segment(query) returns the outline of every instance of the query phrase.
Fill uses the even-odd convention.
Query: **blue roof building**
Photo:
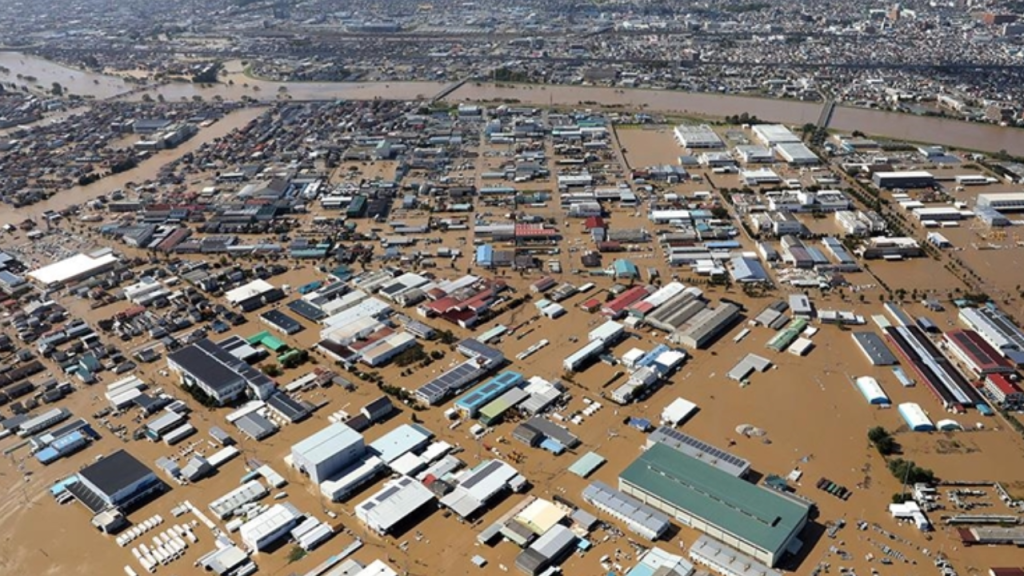
[[[455,405],[456,409],[472,418],[477,416],[479,410],[512,388],[521,385],[524,381],[524,377],[519,373],[512,371],[504,371],[493,378],[476,387],[456,401]]]
[[[639,271],[636,265],[630,261],[625,259],[618,259],[613,262],[613,269],[616,278],[639,278]]]
[[[752,282],[768,282],[769,278],[767,272],[759,261],[753,258],[739,257],[735,257],[730,262],[730,273],[735,281],[743,283]]]
[[[488,267],[493,266],[494,249],[492,245],[480,245],[476,251],[476,261],[479,266]]]

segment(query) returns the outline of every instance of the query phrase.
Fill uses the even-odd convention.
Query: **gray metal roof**
[[[861,331],[863,332],[854,332],[851,334],[857,345],[873,365],[893,365],[898,363],[897,359],[887,346],[882,338],[873,332]]]
[[[613,512],[635,524],[641,526],[650,533],[657,534],[664,532],[670,526],[670,520],[667,515],[645,504],[633,497],[621,492],[602,482],[594,481],[583,490],[583,496],[585,500],[608,511]]]

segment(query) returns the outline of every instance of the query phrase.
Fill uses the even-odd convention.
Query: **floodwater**
[[[0,212],[0,224],[15,224],[27,218],[39,218],[45,211],[52,210],[58,212],[76,204],[81,204],[102,195],[124,187],[131,183],[142,183],[147,180],[155,178],[161,167],[197,149],[204,144],[226,135],[235,129],[243,127],[250,121],[264,112],[264,108],[254,107],[234,111],[209,127],[200,130],[198,134],[188,141],[176,148],[159,152],[142,161],[136,168],[104,178],[85,186],[77,186],[57,193],[45,201],[19,208],[6,208]]]
[[[340,82],[281,83],[254,79],[243,75],[240,61],[229,62],[227,79],[233,82],[204,87],[185,82],[171,83],[144,90],[128,85],[120,78],[72,69],[47,60],[15,52],[0,52],[0,64],[10,69],[8,81],[17,82],[16,74],[36,76],[38,85],[46,87],[58,81],[72,93],[93,96],[99,99],[118,97],[141,99],[143,94],[162,95],[169,100],[189,99],[197,95],[208,98],[218,95],[226,99],[238,99],[245,95],[264,101],[279,99],[286,93],[293,100],[354,99],[408,99],[431,98],[445,88],[446,83],[409,81],[344,83]],[[521,85],[502,85],[467,83],[449,96],[451,100],[487,101],[512,99],[535,105],[582,105],[586,102],[623,105],[629,108],[705,116],[721,116],[748,113],[768,121],[796,124],[817,122],[822,108],[820,103],[738,96],[645,89],[622,89],[599,87]],[[834,112],[830,128],[847,131],[859,130],[870,135],[942,144],[953,147],[1024,155],[1024,130],[944,119],[840,106]]]

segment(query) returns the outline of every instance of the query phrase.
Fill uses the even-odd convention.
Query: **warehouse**
[[[904,189],[923,188],[929,188],[935,186],[935,178],[930,172],[924,171],[879,171],[872,174],[872,182],[879,188],[887,189],[898,188]]]
[[[513,437],[531,446],[535,446],[545,439],[551,439],[569,449],[573,449],[580,445],[580,439],[566,429],[540,416],[535,416],[513,429]]]
[[[605,345],[603,341],[593,341],[588,343],[565,359],[563,362],[564,369],[569,372],[577,372],[588,365],[598,357],[605,350]]]
[[[260,320],[264,323],[281,332],[287,335],[292,335],[298,333],[304,329],[301,323],[278,309],[274,309],[260,314]]]
[[[735,147],[735,152],[744,163],[749,164],[766,164],[773,163],[775,159],[771,150],[767,147],[754,145],[740,145]]]
[[[724,576],[782,576],[782,573],[772,569],[768,566],[757,560],[703,534],[689,548],[690,559],[696,564],[710,569]]]
[[[1008,350],[1024,351],[1024,334],[1018,326],[1001,311],[987,307],[981,308],[961,308],[958,314],[960,322],[972,329],[995,349],[1005,356],[1009,356]]]
[[[124,450],[119,450],[76,472],[80,482],[69,485],[68,490],[80,501],[96,515],[109,508],[129,509],[153,495],[163,491],[165,486],[150,469]]]
[[[775,145],[775,149],[784,160],[789,164],[793,166],[805,166],[819,164],[820,160],[816,154],[809,148],[801,142],[793,142],[791,143],[782,143]]]
[[[265,399],[277,388],[275,382],[259,371],[239,360],[230,353],[206,338],[170,353],[167,358],[168,367],[173,371],[178,373],[184,386],[197,386],[220,405],[228,404],[242,397],[248,389],[256,398]]]
[[[519,386],[524,382],[524,378],[521,374],[511,371],[505,371],[467,393],[455,402],[455,409],[468,418],[476,418],[481,408],[493,401],[503,394],[511,389]]]
[[[487,426],[493,426],[500,422],[506,413],[523,402],[531,395],[522,388],[514,388],[509,390],[496,399],[485,406],[480,411],[480,424]]]
[[[434,495],[429,489],[419,482],[407,476],[403,476],[395,480],[387,482],[382,489],[355,507],[355,516],[377,534],[383,536],[393,531],[398,526],[434,502]]]
[[[514,467],[500,460],[489,460],[481,463],[475,468],[465,471],[453,479],[456,484],[455,488],[441,499],[440,504],[462,518],[473,518],[498,496],[510,490],[525,486],[526,481]]]
[[[985,193],[977,195],[977,207],[995,210],[1002,212],[1012,212],[1024,210],[1024,192],[1012,192],[1010,193]]]
[[[359,353],[360,361],[371,367],[383,366],[403,352],[417,345],[415,336],[406,332],[394,332],[360,349]]]
[[[668,531],[671,526],[669,517],[632,497],[601,482],[594,481],[584,489],[582,495],[584,500],[592,505],[600,511],[609,515],[626,525],[629,530],[651,541],[656,540]]]
[[[433,437],[432,433],[418,424],[402,424],[391,430],[374,441],[368,447],[369,451],[381,458],[386,464],[390,464],[406,454],[419,450],[427,446]]]
[[[519,570],[530,576],[537,576],[550,567],[557,564],[572,551],[577,540],[577,536],[568,528],[562,525],[556,525],[540,537],[516,557],[515,564]]]
[[[223,519],[229,518],[237,510],[246,504],[257,501],[268,495],[269,491],[264,485],[257,480],[251,480],[210,503],[209,508],[218,518]]]
[[[890,405],[891,401],[885,393],[876,379],[868,376],[863,376],[855,379],[855,385],[869,403],[873,405]]]
[[[239,533],[242,543],[251,550],[257,553],[267,548],[276,541],[286,536],[298,523],[302,516],[290,503],[283,503],[274,505],[264,512],[242,525],[239,529]]]
[[[751,131],[756,139],[766,146],[773,147],[780,144],[795,143],[801,143],[800,137],[795,134],[783,125],[777,124],[759,124],[751,127]]]
[[[740,306],[727,302],[721,302],[717,308],[702,310],[693,317],[686,327],[670,335],[672,341],[694,349],[700,349],[711,343],[724,331],[734,324],[740,315]]]
[[[61,286],[87,278],[95,277],[113,269],[120,260],[107,250],[92,254],[79,254],[34,270],[26,275],[40,286],[45,288]]]
[[[809,506],[726,473],[709,464],[660,444],[652,445],[619,475],[619,489],[645,503],[668,514],[685,526],[689,526],[730,545],[764,563],[774,567],[787,552],[792,553],[799,545],[798,537],[808,519]]]
[[[677,426],[685,421],[696,412],[698,408],[696,404],[682,398],[677,398],[663,409],[661,416],[661,422],[666,425]]]
[[[721,471],[733,476],[741,478],[745,477],[752,467],[749,461],[677,430],[662,425],[649,435],[645,445],[647,449],[656,444],[661,444],[688,456],[709,464]]]
[[[333,474],[321,482],[320,487],[321,494],[333,502],[340,502],[344,500],[360,487],[376,477],[387,468],[386,464],[379,458],[375,456],[361,458],[349,466]]]
[[[998,373],[1013,373],[1014,369],[1007,360],[976,332],[971,330],[954,329],[945,333],[943,339],[946,344],[946,349],[952,352],[953,356],[962,363],[977,377]]]
[[[899,413],[911,430],[917,432],[929,432],[937,430],[935,426],[928,417],[924,411],[917,403],[900,403],[897,408]]]
[[[674,136],[680,147],[693,149],[700,148],[720,148],[724,147],[724,143],[721,139],[709,125],[704,124],[702,125],[677,125],[674,129]]]
[[[264,306],[283,299],[285,295],[281,290],[262,279],[256,279],[244,285],[226,292],[224,296],[228,303],[246,312],[252,311]]]
[[[332,423],[325,428],[291,447],[292,464],[296,469],[308,475],[313,483],[319,484],[329,477],[361,459],[365,452],[365,447],[362,435],[343,423]]]
[[[856,344],[872,365],[879,366],[887,366],[897,364],[897,359],[888,348],[885,344],[883,339],[874,332],[855,332],[851,334]]]

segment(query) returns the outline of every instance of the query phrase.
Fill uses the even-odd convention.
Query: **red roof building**
[[[643,286],[636,286],[627,290],[611,301],[605,304],[602,308],[602,313],[607,316],[614,319],[619,317],[632,305],[647,297],[649,294],[647,287]]]
[[[599,216],[591,216],[586,218],[584,222],[584,227],[587,231],[591,230],[595,228],[606,228],[606,224],[604,220]]]
[[[955,329],[945,333],[944,338],[948,348],[956,358],[978,377],[982,377],[989,374],[1004,373],[1012,373],[1013,369],[1007,360],[976,332],[972,330]]]
[[[595,298],[591,298],[582,303],[581,306],[582,309],[588,312],[593,312],[597,310],[601,307],[601,302]]]
[[[1004,374],[989,374],[985,380],[985,390],[999,403],[1005,407],[1019,407],[1024,406],[1024,392],[1019,385]]]

